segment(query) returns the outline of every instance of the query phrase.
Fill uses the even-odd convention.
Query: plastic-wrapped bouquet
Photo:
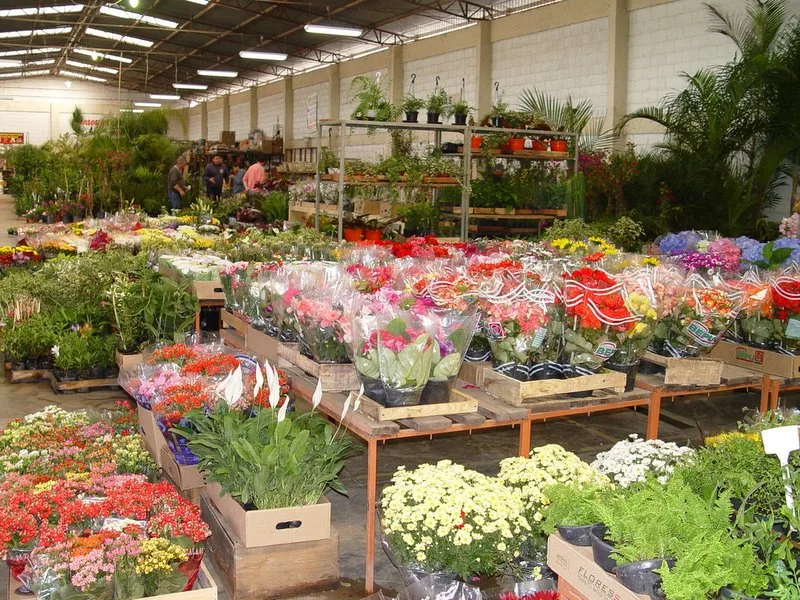
[[[423,391],[421,399],[422,404],[448,402],[449,394],[455,383],[463,361],[465,353],[470,343],[477,324],[477,315],[474,309],[465,311],[442,309],[432,309],[427,316],[428,329],[433,335],[433,354],[429,379]]]
[[[728,281],[728,285],[742,296],[742,306],[736,321],[736,327],[732,337],[737,341],[743,341],[752,346],[760,348],[773,348],[780,340],[782,331],[779,326],[780,322],[773,319],[773,301],[771,284],[763,279],[761,274],[756,268],[752,268],[740,278]]]
[[[341,301],[342,290],[337,288],[326,289],[304,292],[294,296],[292,300],[292,308],[299,325],[304,346],[315,361],[322,363],[342,363],[349,362],[347,350],[344,341],[345,332],[349,327],[349,319],[345,316]]]
[[[787,352],[796,353],[800,350],[800,276],[795,268],[788,270],[774,280],[771,287],[776,325],[780,339],[780,347]]]
[[[225,305],[228,310],[235,313],[243,311],[244,305],[244,301],[247,290],[248,271],[249,263],[245,262],[237,262],[220,270],[220,279],[225,297]]]
[[[163,434],[169,448],[178,464],[183,465],[192,465],[197,464],[197,456],[192,453],[187,446],[187,439],[171,430],[174,426],[191,427],[191,423],[184,417],[192,410],[204,408],[211,402],[211,392],[207,383],[201,380],[190,380],[163,389],[160,395],[153,402],[153,408],[159,428]]]
[[[644,481],[649,474],[655,477],[664,484],[677,466],[693,459],[695,452],[692,448],[658,440],[642,440],[636,434],[632,434],[625,440],[617,442],[609,451],[598,454],[595,461],[591,463],[592,468],[607,476],[615,483],[625,488],[635,482]]]

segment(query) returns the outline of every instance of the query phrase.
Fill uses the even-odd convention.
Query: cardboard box
[[[161,448],[161,467],[168,476],[171,481],[179,490],[184,491],[205,487],[204,479],[196,465],[179,465],[175,460],[171,451],[166,446]]]
[[[216,483],[208,483],[205,488],[210,499],[223,516],[233,532],[243,543],[246,548],[280,545],[328,539],[331,535],[331,506],[323,495],[317,504],[309,506],[246,511],[243,506],[229,495],[222,495],[221,487]]]
[[[152,411],[148,410],[137,404],[137,411],[139,422],[139,430],[144,440],[145,445],[158,466],[162,469],[162,448],[168,450],[165,439],[159,428],[154,415]]]
[[[221,143],[232,148],[236,141],[236,135],[235,131],[221,131],[219,139]]]
[[[558,590],[559,597],[563,600],[588,600],[587,597],[580,593],[577,589],[562,578],[560,578],[558,584]]]
[[[269,154],[279,154],[283,152],[283,140],[279,138],[263,138],[261,142],[261,152]]]
[[[755,348],[742,344],[722,340],[717,343],[709,355],[710,358],[722,360],[729,364],[746,369],[789,379],[800,378],[800,356],[788,355],[773,351]]]
[[[218,276],[213,280],[197,280],[192,282],[192,289],[197,299],[202,302],[212,302],[219,303],[221,307],[225,302],[224,292]]]
[[[253,352],[261,362],[267,360],[273,365],[277,365],[278,357],[278,348],[279,342],[277,338],[270,336],[263,332],[249,325],[245,337],[247,350]]]
[[[631,591],[619,582],[615,576],[605,571],[593,561],[592,548],[574,546],[566,542],[558,535],[551,535],[548,539],[547,565],[559,576],[559,593],[561,593],[561,583],[562,579],[567,585],[565,589],[569,592],[564,596],[569,600],[649,600],[649,596],[636,594]]]
[[[116,353],[116,363],[120,370],[130,370],[142,363],[142,353],[130,354],[124,354],[118,351]]]

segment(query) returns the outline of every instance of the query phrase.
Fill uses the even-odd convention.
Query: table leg
[[[781,384],[779,379],[770,379],[771,382],[770,407],[773,410],[777,410],[779,405],[780,391]]]
[[[660,389],[654,389],[651,393],[650,402],[648,406],[648,413],[646,429],[646,439],[650,440],[658,438],[659,423],[660,417],[660,410],[662,394]]]
[[[367,440],[368,450],[367,485],[367,504],[366,559],[365,590],[368,595],[374,593],[374,571],[375,549],[375,529],[377,478],[377,440],[373,439]]]
[[[531,438],[532,422],[530,418],[528,418],[520,423],[519,430],[520,428],[519,443],[519,457],[528,457],[531,450]]]
[[[772,380],[769,376],[765,375],[762,380],[761,391],[760,395],[759,412],[764,415],[769,409],[773,388]]]
[[[195,319],[195,333],[199,335],[201,330],[201,319],[200,312],[199,310],[196,314]]]

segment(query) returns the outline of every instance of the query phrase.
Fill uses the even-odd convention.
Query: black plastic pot
[[[104,378],[114,378],[118,377],[119,373],[119,369],[118,365],[114,364],[104,369]]]
[[[511,362],[513,363],[495,364],[493,368],[496,371],[519,381],[530,381],[530,372],[528,366],[524,364],[520,364]]]
[[[417,123],[418,121],[418,111],[405,111],[405,122],[410,123]]]
[[[43,370],[51,369],[52,365],[52,359],[48,356],[42,356],[37,359],[36,364],[36,368]]]
[[[423,390],[420,402],[420,404],[439,404],[449,402],[449,398],[450,386],[448,380],[434,380],[430,379]]]
[[[89,379],[103,379],[105,372],[105,368],[99,365],[95,365],[89,369],[88,373]]]
[[[466,125],[467,119],[467,114],[461,113],[454,113],[453,116],[455,125],[459,125],[461,126]]]
[[[491,117],[490,121],[492,126],[495,127],[502,127],[503,125],[503,117]]]
[[[531,380],[563,379],[563,372],[561,366],[556,363],[548,361],[535,364],[531,366],[529,370]]]
[[[634,562],[616,566],[615,572],[621,583],[627,588],[637,594],[646,594],[656,600],[664,597],[661,591],[661,575],[653,570],[662,568],[665,563],[671,567],[675,565],[675,559],[671,558],[658,558],[651,560]]]
[[[595,563],[611,574],[617,566],[617,562],[609,555],[616,550],[612,545],[605,541],[606,527],[602,524],[595,524],[590,530],[590,537],[593,556]]]
[[[721,600],[757,600],[757,598],[749,596],[740,592],[737,592],[727,587],[723,587],[720,591],[718,597]]]
[[[430,124],[439,124],[440,113],[428,111],[427,114],[427,123]]]
[[[359,374],[359,378],[364,386],[364,392],[367,397],[381,405],[386,406],[386,396],[383,384],[381,380],[372,378]]]
[[[663,374],[665,373],[665,368],[655,363],[645,360],[641,360],[639,365],[638,374],[648,375]]]
[[[625,392],[630,392],[634,390],[636,377],[639,371],[640,361],[637,361],[636,363],[624,365],[607,362],[606,365],[608,369],[626,374]]]
[[[597,523],[592,524],[576,526],[557,525],[556,528],[563,539],[569,543],[576,546],[588,547],[592,545],[590,534],[593,527],[601,524]]]
[[[58,381],[76,381],[78,378],[78,374],[77,370],[73,369],[63,370],[57,368],[54,372],[54,375]]]

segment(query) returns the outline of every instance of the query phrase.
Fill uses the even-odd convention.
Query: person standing
[[[256,158],[256,162],[249,168],[244,176],[243,181],[245,188],[248,193],[260,193],[263,186],[266,181],[266,176],[264,166],[266,159],[265,155],[259,154]]]
[[[244,178],[246,173],[245,169],[243,168],[241,164],[237,163],[233,165],[232,170],[233,175],[232,178],[232,190],[233,194],[240,194],[245,192]]]
[[[186,164],[186,160],[184,156],[180,155],[170,170],[168,176],[168,196],[172,210],[179,210],[181,207],[181,202],[188,188],[184,178],[184,171]]]
[[[222,194],[223,185],[226,178],[226,169],[222,162],[222,157],[216,153],[206,167],[204,172],[203,179],[206,185],[206,192],[208,197],[214,201],[218,201]]]

